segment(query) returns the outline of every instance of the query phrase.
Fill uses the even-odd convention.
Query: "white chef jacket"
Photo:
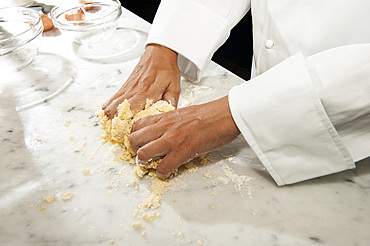
[[[254,54],[256,66],[257,77],[231,89],[229,93],[229,105],[235,122],[244,137],[278,185],[289,184],[353,168],[355,162],[370,156],[370,0],[191,0],[162,0],[153,23],[147,42],[161,44],[179,53],[178,64],[183,76],[194,81],[198,81],[214,53],[226,40],[235,24],[251,9],[253,21]]]

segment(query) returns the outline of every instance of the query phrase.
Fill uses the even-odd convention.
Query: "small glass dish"
[[[34,2],[34,0],[1,0],[0,4],[0,8],[9,7],[24,7],[31,6]]]
[[[74,0],[70,1],[64,2],[52,9],[50,15],[55,27],[59,29],[64,34],[68,35],[70,39],[79,44],[93,44],[107,39],[116,31],[119,19],[122,13],[120,0]]]
[[[34,10],[22,7],[12,7],[8,8],[0,8],[0,72],[8,72],[12,70],[19,70],[31,62],[38,52],[38,40],[42,33],[43,29],[41,18],[39,14]]]

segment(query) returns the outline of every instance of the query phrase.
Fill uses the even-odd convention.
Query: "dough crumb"
[[[71,122],[72,121],[68,119],[64,121],[64,125],[65,127],[69,125]]]
[[[184,233],[182,232],[180,232],[176,235],[183,238],[184,237]]]
[[[135,230],[136,229],[141,227],[141,222],[139,221],[135,222],[132,224],[132,226]]]
[[[42,211],[46,209],[46,207],[45,206],[41,206],[40,211]]]
[[[140,214],[150,208],[154,209],[159,207],[160,206],[160,202],[165,191],[170,185],[168,181],[157,179],[153,179],[151,187],[151,191],[144,200],[138,207],[139,209]]]
[[[74,193],[69,192],[65,194],[61,194],[61,199],[64,200],[70,200],[72,198],[73,194]]]
[[[89,175],[90,174],[90,170],[88,169],[82,169],[82,173],[85,175]]]
[[[141,233],[142,237],[145,237],[146,235],[146,231],[144,231]]]
[[[206,165],[208,161],[208,155],[206,154],[204,154],[200,156],[199,155],[198,159],[200,163],[202,166],[206,166]]]
[[[114,244],[114,239],[111,239],[109,240],[110,244]]]
[[[160,216],[160,213],[158,212],[154,212],[150,213],[147,213],[143,214],[142,219],[148,222],[152,222],[153,218],[154,220],[155,218]]]
[[[52,192],[50,195],[46,196],[44,196],[43,200],[47,202],[48,203],[50,203],[54,201],[54,195]]]
[[[204,173],[203,177],[204,175],[204,178],[211,178],[211,173],[209,172],[205,172],[207,173]]]

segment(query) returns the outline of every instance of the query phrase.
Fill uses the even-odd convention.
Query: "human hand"
[[[134,123],[129,139],[132,149],[137,155],[140,164],[144,164],[149,160],[164,157],[156,168],[158,177],[165,178],[180,166],[193,158],[221,147],[233,141],[240,133],[231,115],[227,96],[215,101],[200,105],[191,106],[160,114],[147,116]]]
[[[108,117],[113,118],[117,111],[117,106],[127,98],[131,106],[131,109],[134,114],[145,108],[146,98],[156,101],[163,99],[176,107],[177,105],[180,93],[180,79],[181,77],[179,69],[177,65],[177,53],[163,46],[152,44],[147,46],[144,53],[141,57],[139,62],[127,80],[122,86],[102,107]]]

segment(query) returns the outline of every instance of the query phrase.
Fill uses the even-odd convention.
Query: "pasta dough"
[[[145,109],[134,115],[131,110],[129,102],[126,100],[119,105],[117,109],[117,113],[111,121],[106,115],[102,109],[98,114],[98,116],[100,121],[101,127],[104,131],[102,135],[102,139],[118,145],[123,149],[120,156],[122,160],[128,161],[133,164],[136,164],[136,171],[135,171],[138,176],[143,177],[151,169],[155,169],[160,161],[161,160],[150,161],[146,164],[147,168],[145,168],[136,161],[136,155],[133,151],[129,142],[129,135],[131,132],[132,126],[134,122],[145,116],[167,112],[175,109],[172,105],[162,100],[157,102],[153,104],[153,100],[146,99]]]

